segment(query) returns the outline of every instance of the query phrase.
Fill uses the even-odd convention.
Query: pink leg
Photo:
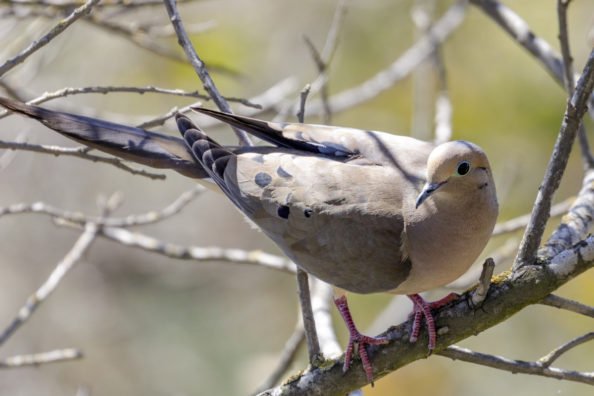
[[[415,343],[418,339],[422,317],[423,312],[418,308],[417,304],[413,301],[413,311],[412,315],[414,315],[413,323],[411,333],[409,340],[411,343]]]
[[[438,300],[429,303],[430,308],[433,309],[437,309],[442,307],[459,298],[460,296],[459,294],[455,293],[452,292]]]
[[[413,311],[413,322],[410,339],[408,340],[412,343],[417,342],[420,331],[420,322],[424,316],[429,336],[428,348],[431,353],[435,347],[437,335],[436,331],[434,318],[431,312],[432,309],[436,309],[445,305],[459,297],[456,293],[450,293],[442,299],[429,303],[423,299],[420,295],[416,294],[407,296],[413,301],[414,308]]]
[[[355,344],[358,344],[358,350],[366,376],[368,381],[373,385],[373,368],[368,354],[365,348],[366,345],[379,345],[388,343],[390,341],[385,338],[375,338],[363,335],[357,330],[349,310],[346,296],[341,296],[334,300],[335,304],[339,311],[346,325],[349,332],[349,342],[345,354],[343,369],[344,373],[349,369]]]

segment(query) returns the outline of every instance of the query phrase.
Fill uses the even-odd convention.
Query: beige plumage
[[[116,155],[156,167],[169,167],[191,177],[202,178],[209,176],[238,208],[257,225],[299,266],[321,279],[340,288],[357,293],[386,292],[409,295],[414,304],[414,325],[410,341],[417,340],[421,318],[425,318],[429,334],[429,349],[434,347],[436,334],[430,305],[417,294],[444,285],[461,276],[478,257],[490,237],[498,212],[495,188],[487,156],[477,145],[463,141],[448,142],[437,146],[408,137],[354,129],[315,125],[274,123],[198,108],[196,110],[244,130],[268,142],[273,146],[241,147],[223,147],[204,133],[185,116],[177,116],[177,124],[185,142],[174,138],[89,118],[51,111],[0,97],[0,104],[34,118],[65,135]],[[372,367],[364,345],[387,342],[361,335],[352,321],[345,298],[341,296],[335,300],[351,335],[345,358],[345,370],[349,366],[354,344],[359,343],[359,350],[368,379],[372,380]]]
[[[411,341],[416,341],[422,316],[427,322],[430,351],[435,347],[436,331],[430,305],[418,293],[447,284],[462,275],[474,262],[490,238],[498,212],[495,187],[487,157],[480,147],[465,141],[453,141],[436,146],[410,138],[383,133],[318,125],[273,123],[197,108],[198,112],[204,113],[251,133],[277,146],[263,148],[251,147],[236,151],[220,146],[184,116],[178,116],[178,128],[198,161],[236,206],[263,230],[287,255],[308,272],[329,283],[349,291],[360,293],[386,292],[409,295],[414,304],[414,320]],[[343,369],[348,369],[355,344],[359,344],[359,352],[368,380],[373,382],[373,370],[364,345],[388,342],[362,335],[355,326],[348,308],[346,297],[342,294],[335,302],[349,330],[350,336]]]
[[[497,204],[494,184],[486,155],[477,145],[462,141],[448,142],[435,148],[432,144],[401,136],[346,128],[298,124],[276,124],[199,109],[195,109],[250,131],[261,129],[279,144],[282,138],[286,148],[247,148],[238,154],[222,148],[199,132],[184,135],[197,157],[217,182],[241,210],[278,244],[285,253],[308,272],[331,284],[356,293],[390,292],[398,294],[414,294],[447,284],[464,273],[481,252],[489,238],[497,215]],[[197,131],[184,116],[180,116],[181,130]],[[311,142],[311,148],[292,148],[293,143]],[[423,201],[415,205],[426,179]],[[464,175],[457,175],[458,167],[470,167]],[[214,167],[221,158],[226,160],[224,167]]]

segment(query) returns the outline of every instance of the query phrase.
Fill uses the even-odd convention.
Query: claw
[[[429,336],[428,348],[430,355],[435,348],[437,335],[434,317],[431,310],[439,308],[453,301],[459,297],[459,295],[455,293],[450,293],[442,299],[429,303],[423,299],[420,295],[415,294],[407,296],[413,301],[414,310],[413,308],[413,323],[411,333],[409,340],[412,343],[417,342],[420,331],[420,326],[422,318],[425,318],[426,325]]]
[[[358,352],[361,359],[362,365],[369,383],[373,386],[373,367],[366,348],[367,345],[381,345],[386,344],[390,341],[386,338],[382,337],[373,338],[362,334],[357,330],[349,310],[345,295],[335,299],[335,304],[344,320],[348,330],[349,330],[349,341],[345,353],[343,368],[343,372],[345,372],[350,368],[352,356],[355,345],[357,345]]]

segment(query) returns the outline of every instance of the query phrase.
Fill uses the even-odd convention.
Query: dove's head
[[[452,141],[438,145],[431,153],[427,162],[427,181],[416,201],[417,208],[429,197],[438,195],[460,200],[472,198],[477,192],[482,190],[494,195],[494,184],[489,163],[486,155],[480,147],[467,141]]]

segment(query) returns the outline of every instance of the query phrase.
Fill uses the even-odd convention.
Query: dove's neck
[[[412,262],[412,268],[409,278],[398,288],[397,293],[408,294],[416,293],[442,286],[453,281],[467,271],[481,253],[490,238],[497,216],[498,211],[494,183],[491,182],[482,189],[474,192],[472,199],[455,199],[451,196],[436,194],[435,199],[429,200],[412,212],[413,214],[406,224],[406,249]]]

